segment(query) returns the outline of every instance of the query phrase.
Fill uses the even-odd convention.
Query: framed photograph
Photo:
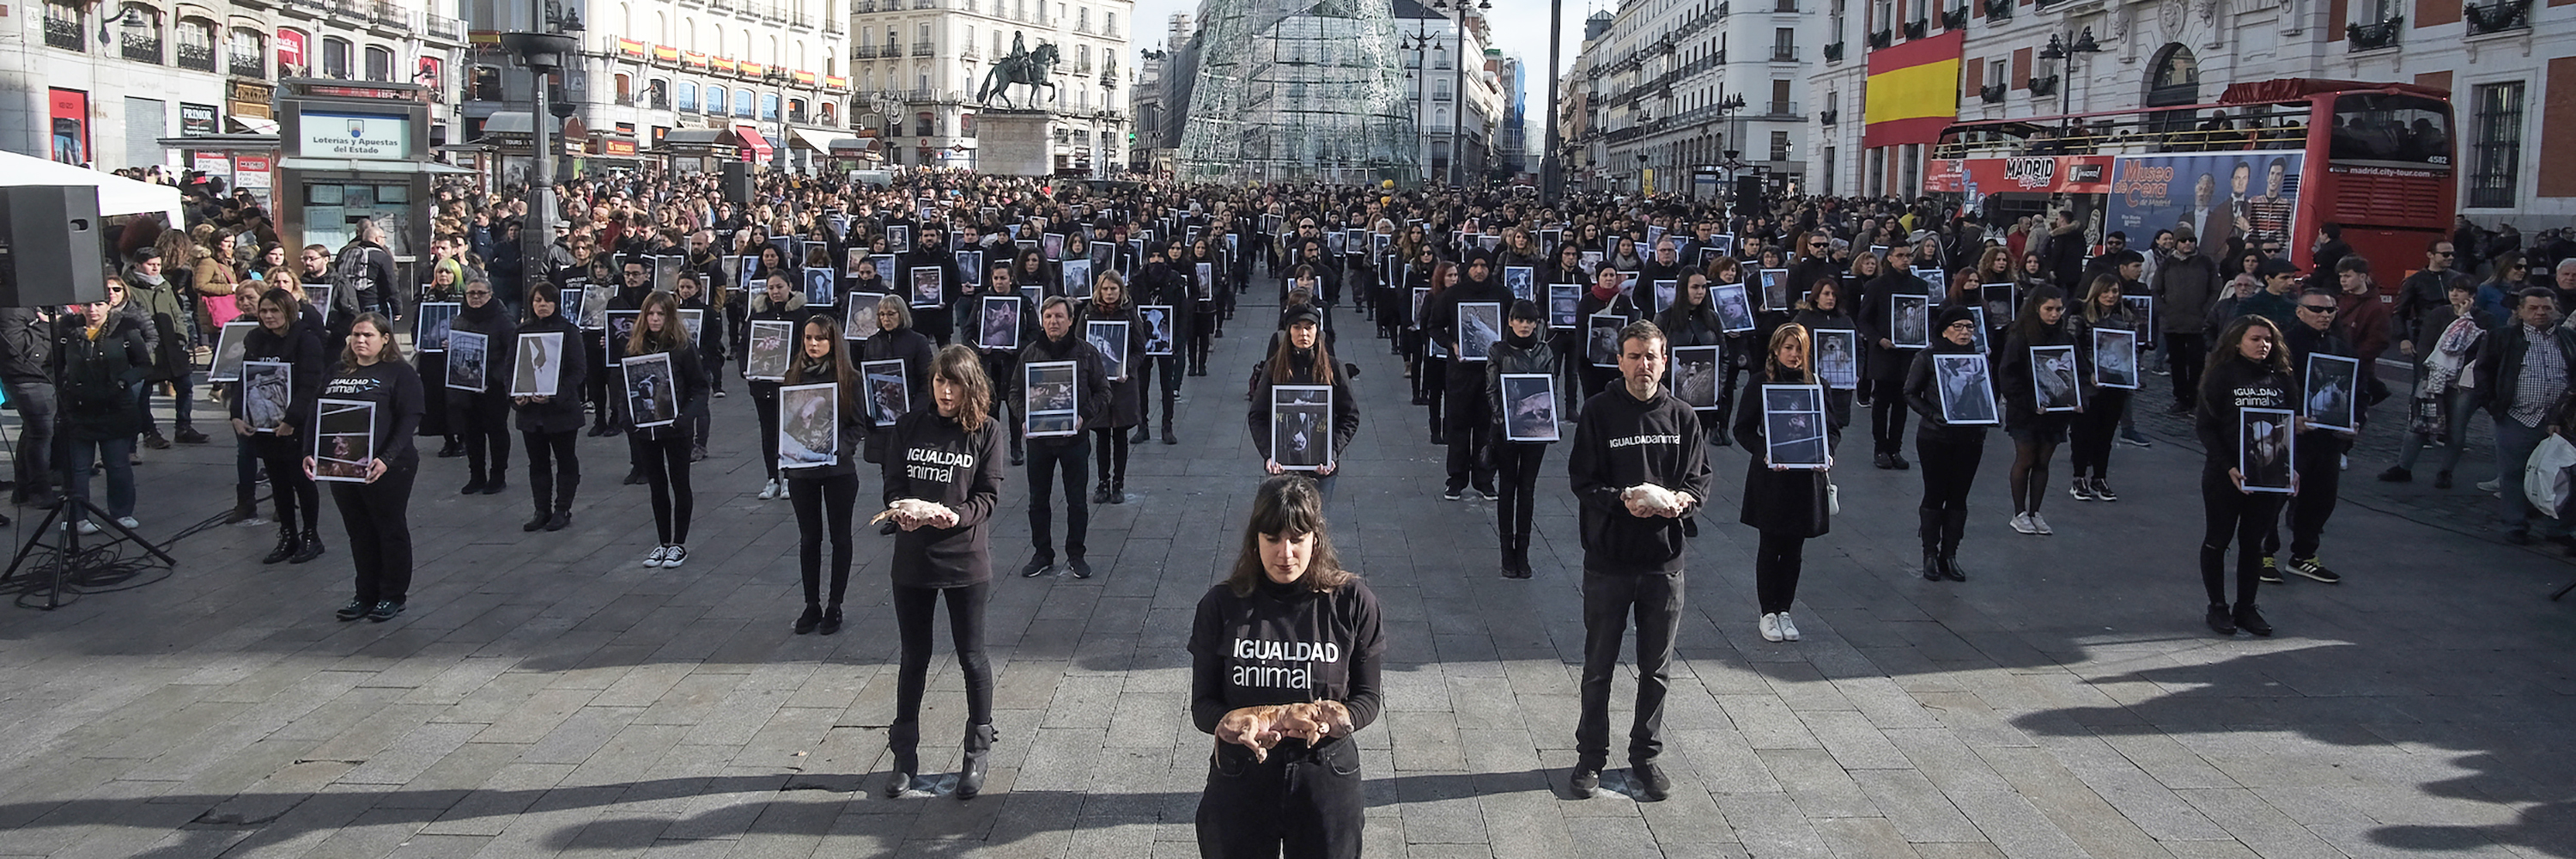
[[[2134,390],[2140,388],[2139,351],[2136,333],[2128,330],[2095,327],[2092,338],[2094,382],[2102,387]]]
[[[787,235],[775,235],[768,238],[768,245],[778,248],[781,258],[791,267],[795,266],[797,260],[801,258],[799,252],[799,241],[795,236]]]
[[[1716,257],[1733,255],[1735,248],[1735,236],[1731,234],[1717,233],[1711,235],[1708,247],[1702,249],[1700,266],[1704,267],[1714,261]]]
[[[244,419],[255,433],[274,433],[283,423],[291,406],[292,388],[292,365],[284,362],[266,361],[246,361],[237,366],[241,392]]]
[[[827,268],[810,267],[802,269],[802,288],[805,294],[806,305],[810,307],[830,307],[837,303],[837,283],[834,270]]]
[[[838,383],[826,382],[782,387],[778,392],[777,406],[779,410],[778,467],[783,469],[832,466],[838,463]]]
[[[1648,296],[1651,302],[1648,313],[1659,313],[1672,307],[1678,298],[1679,280],[1656,280],[1651,282]]]
[[[1175,354],[1177,329],[1174,307],[1169,305],[1139,305],[1137,309],[1145,332],[1144,354],[1151,356],[1169,356]]]
[[[1346,237],[1343,243],[1343,251],[1349,255],[1356,256],[1365,255],[1368,247],[1368,231],[1358,228],[1345,229]]]
[[[586,288],[583,284],[569,283],[558,292],[558,315],[579,327],[588,306]]]
[[[580,326],[586,330],[604,330],[607,326],[607,316],[614,288],[607,284],[587,284],[583,290],[580,298],[575,306],[564,308],[566,315],[580,320]],[[577,308],[578,316],[573,313]]]
[[[1746,285],[1736,282],[1735,284],[1717,284],[1712,287],[1711,296],[1723,333],[1731,334],[1752,331],[1757,325]]]
[[[891,288],[893,284],[897,283],[897,257],[890,254],[872,255],[869,260],[877,269],[880,282]]]
[[[870,425],[877,427],[891,427],[900,417],[911,410],[908,368],[900,358],[861,362],[860,368],[865,389],[866,403]]]
[[[678,313],[686,335],[693,344],[702,342],[703,322],[706,311],[702,309],[680,309]]]
[[[634,310],[612,310],[606,312],[607,332],[611,342],[623,343],[628,341],[637,323],[640,311]]]
[[[1599,251],[1586,250],[1579,253],[1579,264],[1588,279],[1595,275],[1604,258],[1603,253]]]
[[[1369,234],[1370,238],[1369,248],[1372,253],[1384,253],[1390,246],[1393,238],[1392,234],[1373,232]]]
[[[455,331],[450,334],[448,355],[445,365],[445,388],[480,393],[487,389],[488,337],[480,332]]]
[[[1992,320],[1998,319],[2007,320],[2014,318],[2016,307],[2016,284],[2008,282],[1980,284],[1979,289],[1979,304],[1987,319]]]
[[[1788,269],[1760,269],[1759,274],[1765,309],[1775,311],[1791,311],[1793,298]]]
[[[1408,327],[1419,330],[1431,291],[1428,287],[1413,287],[1412,292],[1411,314],[1408,318]]]
[[[2081,391],[2078,360],[2075,345],[2068,344],[2053,346],[2029,346],[2031,372],[2033,376],[2035,403],[2040,411],[2048,413],[2076,411],[2081,405]]]
[[[1719,402],[1721,345],[1672,347],[1668,383],[1674,396],[1698,411],[1717,411]]]
[[[910,225],[896,223],[886,225],[885,232],[889,248],[899,250],[912,249],[912,229]]]
[[[1060,233],[1047,232],[1041,235],[1040,244],[1044,258],[1048,260],[1060,261],[1065,259],[1065,236]]]
[[[318,400],[313,438],[314,476],[319,481],[367,483],[370,462],[374,461],[376,408],[372,401],[331,399]]]
[[[863,340],[874,336],[881,331],[876,311],[886,295],[878,293],[852,293],[846,297],[845,314],[843,329],[845,340]],[[791,333],[789,340],[792,344],[796,337]]]
[[[1085,339],[1102,357],[1103,372],[1111,382],[1124,381],[1127,377],[1130,339],[1130,323],[1122,320],[1112,321],[1092,320],[1085,323]]]
[[[2239,410],[2241,424],[2239,433],[2238,468],[2243,477],[2243,489],[2248,492],[2290,493],[2291,489],[2296,436],[2292,411],[2283,409],[2245,408]]]
[[[332,310],[333,287],[328,284],[305,284],[304,288],[308,305],[319,311],[327,318]]]
[[[977,346],[988,349],[1013,350],[1018,349],[1024,303],[1017,295],[987,295],[982,297],[979,319]]]
[[[1347,245],[1347,235],[1339,230],[1324,230],[1321,235],[1324,247],[1324,252],[1329,256],[1338,256],[1343,254]]]
[[[810,239],[802,242],[803,253],[802,257],[806,266],[815,267],[831,267],[828,251],[829,243],[818,239]]]
[[[783,320],[755,320],[750,322],[746,353],[743,360],[743,371],[746,379],[773,382],[783,381],[784,375],[792,361],[797,339],[794,329],[797,323]]]
[[[420,352],[442,352],[446,350],[453,320],[460,310],[461,305],[454,302],[428,302],[415,307],[414,349]]]
[[[1091,297],[1093,287],[1091,266],[1089,259],[1068,259],[1059,263],[1061,288],[1064,295],[1079,300],[1087,301]]]
[[[658,255],[653,258],[653,290],[659,292],[675,292],[684,257],[675,255]]]
[[[1989,367],[1984,352],[1970,353],[1933,353],[1932,359],[1944,422],[1953,425],[2000,425],[2000,412]]]
[[[1937,267],[1917,267],[1910,270],[1911,274],[1931,287],[1946,294],[1948,283],[1948,277]]]
[[[982,287],[986,274],[986,268],[983,261],[984,253],[980,250],[961,250],[954,253],[954,257],[961,276],[962,285],[968,287]]]
[[[764,282],[760,274],[760,257],[756,254],[737,257],[737,282],[748,288],[753,288]],[[851,265],[854,269],[864,254],[864,250],[853,248],[851,252]]]
[[[2362,380],[2360,363],[2356,358],[2311,351],[2307,358],[2303,382],[2303,410],[2311,428],[2355,432],[2358,426],[2358,389]]]
[[[561,369],[565,357],[562,332],[539,332],[518,334],[510,395],[552,397],[559,393]]]
[[[1503,422],[1508,442],[1554,442],[1560,440],[1559,423],[1557,416],[1556,375],[1548,374],[1514,374],[1500,375]]]
[[[208,382],[228,382],[241,381],[243,366],[246,356],[246,336],[261,323],[245,314],[245,318],[223,324],[219,333],[207,377]]]
[[[1504,331],[1503,311],[1500,302],[1462,302],[1457,305],[1455,339],[1458,361],[1482,362],[1487,360],[1493,344],[1500,340]]]
[[[2156,348],[2156,334],[2158,327],[2155,323],[2153,296],[2144,295],[2123,295],[2122,300],[2127,306],[2136,322],[2137,347],[2142,350],[2151,350]]]
[[[936,266],[916,266],[909,269],[909,303],[912,308],[934,309],[944,307],[944,273]]]
[[[1516,300],[1535,300],[1535,268],[1530,266],[1505,266],[1503,270],[1503,283]]]
[[[1212,300],[1215,286],[1214,271],[1214,264],[1209,262],[1194,263],[1192,291],[1193,297],[1196,301],[1206,302]]]
[[[1823,388],[1812,385],[1764,384],[1762,388],[1766,464],[1794,469],[1822,470],[1830,467]]]
[[[1107,271],[1114,265],[1117,259],[1117,244],[1109,241],[1091,241],[1088,246],[1088,257],[1094,271]]]
[[[1588,362],[1595,367],[1618,367],[1619,334],[1630,322],[1626,316],[1614,313],[1596,313],[1589,317],[1586,324],[1585,354]]]
[[[1579,317],[1580,299],[1584,287],[1576,284],[1550,284],[1548,290],[1550,327],[1571,329],[1576,326]]]
[[[1284,470],[1313,472],[1333,462],[1332,427],[1333,389],[1328,385],[1276,385],[1271,388],[1271,458]]]
[[[1890,247],[1885,245],[1869,245],[1868,249],[1870,253],[1884,260],[1887,257]]]
[[[1971,346],[1977,351],[1991,354],[1994,350],[1992,346],[1991,333],[1994,329],[1988,327],[1985,309],[1979,304],[1971,304],[1966,308],[1973,318]]]
[[[1069,437],[1079,433],[1079,388],[1076,361],[1054,361],[1022,364],[1024,401],[1021,405],[1026,437]]]
[[[635,428],[659,427],[674,423],[677,417],[679,392],[670,353],[657,353],[625,357],[621,361],[628,412]]]
[[[1859,344],[1857,331],[1846,328],[1817,328],[1811,330],[1815,353],[1815,366],[1819,377],[1830,390],[1857,390]]]
[[[1906,349],[1928,348],[1931,336],[1929,314],[1929,297],[1920,295],[1891,295],[1890,300],[1890,341],[1895,348]],[[1978,330],[1983,331],[1983,326],[1979,325]]]

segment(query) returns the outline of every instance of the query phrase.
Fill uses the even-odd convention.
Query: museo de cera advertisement
[[[2134,237],[2153,234],[2155,230],[2188,226],[2197,237],[2206,254],[2222,252],[2229,237],[2243,237],[2253,241],[2273,240],[2295,246],[2290,233],[2295,217],[2303,154],[2293,150],[2224,153],[2121,156],[2115,161],[2107,204],[2106,230],[2121,230]]]

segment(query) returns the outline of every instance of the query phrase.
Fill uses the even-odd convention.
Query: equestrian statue
[[[1061,61],[1056,44],[1043,42],[1033,51],[1025,49],[1021,33],[1015,31],[1011,53],[997,60],[977,93],[977,102],[987,104],[997,97],[1008,107],[1017,107],[1008,96],[1008,89],[1015,84],[1029,86],[1032,105],[1039,103],[1037,90],[1044,89],[1048,100],[1055,98],[1057,87],[1049,78],[1049,69]]]

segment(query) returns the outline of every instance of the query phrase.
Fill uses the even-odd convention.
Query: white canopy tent
[[[82,167],[8,152],[0,152],[0,186],[91,186],[97,188],[100,216],[111,216],[156,212],[165,213],[169,225],[182,228],[186,224],[182,197],[179,188],[137,181]]]

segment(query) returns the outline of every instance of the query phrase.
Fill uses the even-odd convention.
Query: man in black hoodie
[[[1189,338],[1187,327],[1196,309],[1190,281],[1169,263],[1170,247],[1158,242],[1147,245],[1141,272],[1135,277],[1133,292],[1138,305],[1170,307],[1166,342],[1172,345],[1172,355],[1140,356],[1144,359],[1136,364],[1142,419],[1131,442],[1141,442],[1150,439],[1151,394],[1154,389],[1154,376],[1159,372],[1163,416],[1161,424],[1164,445],[1178,444],[1174,429],[1174,415],[1182,374],[1181,353]]]
[[[1422,329],[1452,356],[1446,374],[1443,423],[1448,441],[1446,500],[1460,500],[1472,480],[1475,490],[1488,498],[1498,497],[1492,464],[1479,454],[1492,441],[1485,394],[1486,370],[1482,358],[1470,359],[1458,351],[1459,304],[1466,303],[1492,303],[1505,308],[1516,299],[1494,274],[1489,253],[1477,247],[1467,253],[1464,277],[1433,299],[1425,310]]]
[[[1684,591],[1684,517],[1694,515],[1709,489],[1710,476],[1700,423],[1690,407],[1667,393],[1661,381],[1668,353],[1666,336],[1651,322],[1636,322],[1622,330],[1619,342],[1620,384],[1584,402],[1569,451],[1570,487],[1577,497],[1584,564],[1585,657],[1576,740],[1578,758],[1569,784],[1575,798],[1589,798],[1607,761],[1609,696],[1629,615],[1636,615],[1638,691],[1629,747],[1632,779],[1648,800],[1663,800],[1671,782],[1656,763],[1661,751],[1662,712]],[[1641,496],[1669,493],[1669,505],[1658,505]],[[1661,490],[1631,493],[1647,485]]]
[[[912,283],[912,272],[919,267],[939,271],[942,285],[939,307],[914,307],[914,327],[935,338],[939,345],[947,345],[955,329],[952,310],[964,297],[962,276],[957,267],[955,257],[949,249],[944,230],[938,224],[924,224],[916,232],[914,249],[902,255],[898,262],[897,278],[907,295]]]

